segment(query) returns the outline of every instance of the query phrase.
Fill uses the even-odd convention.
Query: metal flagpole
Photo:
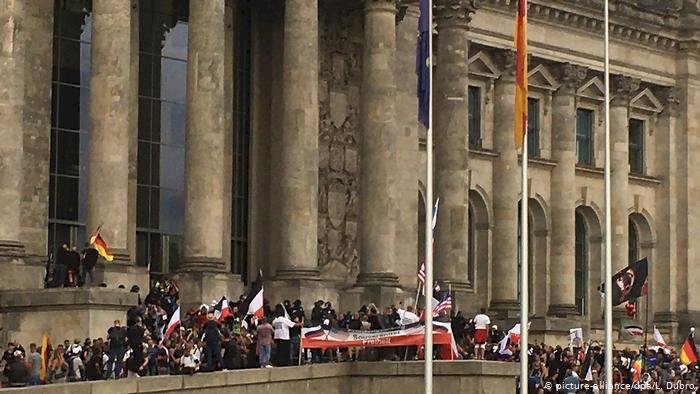
[[[611,152],[610,141],[610,91],[609,58],[609,5],[608,0],[604,0],[604,73],[605,95],[604,105],[605,127],[605,151],[604,174],[605,229],[604,233],[605,239],[605,299],[605,394],[612,394],[613,390],[613,370],[612,366],[613,354],[612,349],[613,345],[612,332],[612,264],[611,251],[612,247],[611,204],[611,179],[610,156]]]
[[[424,374],[425,394],[432,394],[433,360],[433,321],[432,310],[433,288],[427,284],[433,285],[432,213],[433,195],[433,83],[433,0],[428,0],[428,19],[429,23],[428,46],[428,54],[429,96],[428,125],[426,139],[426,162],[427,162],[425,210],[426,217],[425,224],[425,240],[426,244],[425,251],[425,311],[425,323]]]
[[[520,394],[528,394],[528,333],[529,329],[528,322],[529,309],[528,268],[529,263],[528,238],[528,173],[527,169],[528,165],[528,141],[527,134],[524,134],[521,158],[521,200],[520,215],[521,237],[520,251],[521,257],[520,280],[520,329],[521,333],[520,340]],[[527,128],[527,122],[522,126]]]

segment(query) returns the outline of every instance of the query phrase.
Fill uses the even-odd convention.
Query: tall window
[[[235,30],[234,57],[235,92],[234,101],[234,128],[233,167],[233,190],[231,223],[231,269],[233,273],[240,274],[244,282],[247,282],[248,248],[249,168],[249,155],[251,131],[250,123],[251,33],[251,13],[248,1],[240,1],[236,6],[237,13],[234,25]]]
[[[539,140],[540,136],[540,120],[539,99],[528,98],[528,116],[527,121],[528,155],[530,157],[540,157],[540,152]]]
[[[91,54],[91,1],[79,1],[56,0],[54,4],[54,34],[52,84],[52,104],[50,146],[49,213],[49,247],[55,250],[64,243],[80,246],[85,240],[85,225],[87,206],[87,154],[89,123],[89,89]]]
[[[476,242],[477,229],[475,224],[474,211],[470,204],[468,212],[468,254],[467,281],[474,287],[474,280],[473,276],[476,259],[476,252],[475,248]]]
[[[532,252],[533,233],[532,228],[533,221],[529,214],[528,215],[528,265],[529,283],[532,283],[532,279],[534,274],[533,269],[534,264]],[[517,267],[519,274],[521,271],[522,257],[521,246],[522,233],[521,230],[521,205],[518,201],[518,219],[517,238],[518,242],[517,247]],[[531,314],[533,310],[533,290],[527,293],[529,297],[528,301]],[[520,279],[518,279],[518,300],[520,300],[521,288],[520,283]]]
[[[175,269],[181,254],[181,245],[184,223],[184,187],[187,59],[188,15],[188,0],[177,0],[170,2],[155,0],[140,0],[139,5],[139,110],[137,180],[137,264],[145,266],[150,264],[152,274],[163,274]]]
[[[585,315],[586,287],[587,248],[587,234],[584,219],[581,214],[577,212],[575,215],[575,297],[577,310],[581,315]]]
[[[636,226],[631,219],[628,222],[628,264],[631,264],[637,261],[639,257],[639,234]]]
[[[630,119],[629,124],[629,158],[630,172],[637,174],[644,174],[644,121],[639,119]]]
[[[594,116],[593,111],[586,109],[577,109],[576,122],[576,145],[577,163],[584,165],[593,165],[593,122]]]
[[[468,117],[469,147],[473,149],[479,149],[482,147],[481,128],[481,88],[474,86],[468,86]]]

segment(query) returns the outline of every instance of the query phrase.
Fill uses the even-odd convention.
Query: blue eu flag
[[[416,71],[418,78],[417,89],[417,93],[419,105],[419,121],[426,127],[428,127],[429,119],[430,91],[429,69],[428,63],[430,54],[429,51],[429,36],[432,32],[431,22],[429,19],[429,8],[432,2],[428,0],[420,0],[419,34],[417,46]]]

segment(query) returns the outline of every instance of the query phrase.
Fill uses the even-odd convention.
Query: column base
[[[190,256],[182,259],[178,272],[186,273],[191,272],[226,272],[226,264],[222,258],[207,257],[199,256]]]
[[[98,263],[95,268],[95,285],[102,283],[106,284],[109,289],[117,288],[122,284],[127,291],[135,285],[140,288],[140,293],[145,297],[149,290],[149,273],[147,267],[137,266],[128,261],[128,254],[126,260],[118,260],[116,253],[113,262]]]
[[[357,278],[355,286],[358,287],[390,287],[399,288],[399,283],[398,276],[392,273],[386,272],[376,272],[374,273],[360,273]]]
[[[275,276],[275,280],[310,281],[317,281],[320,279],[319,274],[320,276],[319,270],[315,268],[289,268],[285,269],[280,269],[276,270]]]
[[[495,312],[495,318],[501,320],[506,320],[518,318],[520,315],[520,303],[516,300],[492,300],[489,308],[489,312]]]
[[[438,283],[440,283],[441,287],[441,291],[447,291],[451,286],[452,292],[465,292],[472,291],[473,289],[472,285],[467,282],[445,279],[438,279]]]
[[[576,306],[572,304],[560,304],[556,305],[550,305],[547,312],[547,315],[557,317],[565,318],[578,315],[579,313]]]
[[[338,302],[343,311],[355,311],[363,305],[375,304],[381,314],[384,308],[393,305],[398,306],[406,300],[411,300],[416,295],[411,292],[413,291],[405,292],[400,288],[395,286],[385,286],[375,285],[361,286],[357,284],[354,287],[342,293],[342,297]]]
[[[12,259],[22,257],[26,254],[24,246],[21,242],[16,241],[4,240],[0,240],[0,259],[4,260],[7,259]]]
[[[685,339],[684,336],[680,329],[683,318],[681,314],[674,312],[656,312],[653,318],[654,323],[659,330],[666,341],[670,346],[681,343]],[[653,339],[649,342],[656,344]],[[651,332],[653,336],[653,327],[652,325]]]
[[[217,302],[224,296],[231,300],[238,300],[239,296],[245,293],[244,286],[239,275],[221,272],[188,271],[190,272],[179,272],[173,277],[180,291],[180,303],[184,316],[184,311],[194,307],[198,307],[202,304],[211,304],[213,300]]]
[[[531,324],[530,329],[530,343],[537,343],[542,342],[555,345],[567,346],[570,341],[570,334],[569,330],[573,328],[580,327],[584,329],[584,338],[588,338],[588,328],[586,323],[581,316],[576,316],[570,315],[565,318],[548,316],[546,317],[534,317],[530,319]]]
[[[113,257],[113,261],[108,263],[115,263],[115,262],[132,264],[133,262],[127,249],[110,249],[111,254],[112,252]]]
[[[264,298],[270,302],[270,306],[274,309],[275,305],[286,300],[292,302],[300,299],[309,319],[311,310],[315,301],[320,300],[331,303],[338,313],[342,312],[338,307],[341,296],[339,289],[334,282],[321,281],[316,278],[308,280],[299,278],[295,279],[282,280],[275,278],[274,280],[264,281]]]

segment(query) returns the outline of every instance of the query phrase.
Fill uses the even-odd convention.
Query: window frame
[[[541,97],[535,96],[536,97],[530,96],[527,101],[528,124],[527,127],[528,149],[528,157],[535,158],[541,158],[542,118],[542,101]],[[536,103],[536,116],[532,117],[530,111],[531,103]],[[533,129],[536,133],[532,133]]]
[[[575,147],[576,151],[576,165],[590,167],[594,167],[596,158],[595,151],[595,128],[597,112],[595,109],[585,106],[577,106],[576,111],[575,139],[576,143]],[[579,133],[579,115],[581,111],[584,111],[590,113],[589,132],[587,137],[588,155],[587,161],[582,163],[579,148],[580,137],[584,135]]]
[[[475,150],[479,150],[483,149],[483,143],[484,139],[483,132],[483,118],[484,113],[483,109],[484,95],[484,91],[483,86],[476,84],[470,84],[468,87],[468,140],[469,148]],[[478,99],[478,108],[477,117],[474,116],[471,97],[473,92],[476,92]],[[478,135],[475,135],[473,130],[472,123],[478,124]]]
[[[646,171],[645,137],[647,126],[647,120],[639,117],[630,117],[628,123],[628,154],[629,170],[631,174],[640,175],[645,175]],[[639,132],[639,141],[632,142],[633,126],[634,124],[638,124],[640,128],[639,130],[634,130]],[[632,151],[633,145],[638,154],[637,163],[633,163],[633,158]]]

